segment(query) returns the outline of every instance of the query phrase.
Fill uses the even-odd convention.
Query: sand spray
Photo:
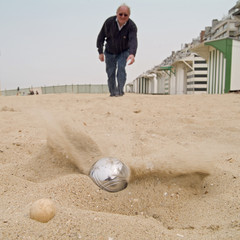
[[[101,158],[106,156],[102,153],[97,144],[91,137],[84,133],[70,120],[66,118],[57,119],[49,114],[44,114],[44,119],[47,136],[47,145],[51,150],[52,153],[59,159],[63,158],[76,166],[82,174],[89,175],[89,172],[93,164]],[[195,150],[188,149],[188,150],[184,152],[182,156],[169,155],[165,154],[159,155],[159,158],[142,159],[141,157],[126,161],[122,160],[130,169],[130,176],[127,177],[129,182],[139,181],[156,177],[168,181],[169,179],[190,176],[193,181],[201,181],[204,177],[209,175],[212,167],[206,157],[202,153],[196,155]],[[178,148],[173,150],[177,152]],[[174,151],[166,151],[170,153]],[[194,160],[192,156],[196,156]]]

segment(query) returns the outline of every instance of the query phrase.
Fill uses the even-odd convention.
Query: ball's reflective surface
[[[130,173],[129,168],[123,163],[119,160],[115,158],[103,158],[99,160],[92,166],[92,167],[89,175],[96,185],[105,190],[111,192],[117,192],[122,190],[126,188],[128,184],[128,181]]]

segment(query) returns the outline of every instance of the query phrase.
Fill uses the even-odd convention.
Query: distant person
[[[21,88],[17,87],[17,97],[20,93],[20,89]]]
[[[33,90],[29,90],[29,95],[34,95],[34,91]]]
[[[117,10],[116,15],[108,18],[104,23],[100,32],[97,38],[97,46],[99,54],[99,58],[102,63],[105,59],[106,65],[106,70],[108,77],[108,85],[110,96],[124,96],[124,86],[126,82],[126,71],[125,69],[127,62],[129,66],[134,63],[138,44],[137,39],[137,28],[134,22],[130,18],[130,8],[124,4],[119,6]],[[116,88],[116,76],[118,85]]]

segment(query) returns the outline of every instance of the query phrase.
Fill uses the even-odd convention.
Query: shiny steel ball
[[[103,158],[95,162],[95,163],[92,167],[89,174],[94,183],[102,189],[107,191],[110,192],[117,192],[122,190],[126,188],[128,184],[128,181],[130,174],[129,168],[123,163],[119,160],[115,158]]]

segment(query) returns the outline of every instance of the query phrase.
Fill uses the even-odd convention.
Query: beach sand
[[[0,229],[0,239],[59,239],[116,240],[183,239],[194,240],[213,239],[240,240],[240,94],[231,93],[223,95],[149,95],[127,94],[122,97],[111,97],[107,94],[71,94],[0,97]],[[103,157],[115,157],[125,163],[131,170],[130,182],[125,190],[115,193],[110,193],[98,188],[88,176],[89,171],[93,163]],[[52,199],[56,208],[56,215],[45,224],[29,218],[30,209],[34,202],[43,198]]]

